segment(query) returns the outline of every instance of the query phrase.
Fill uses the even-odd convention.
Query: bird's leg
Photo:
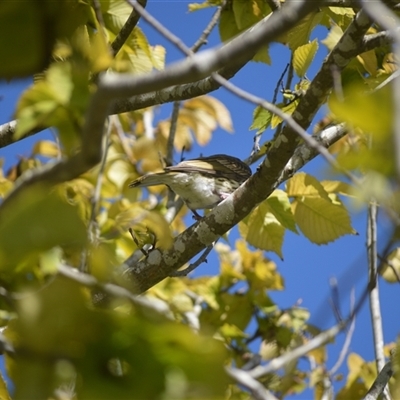
[[[191,209],[191,210],[193,214],[193,219],[196,219],[194,220],[198,221],[203,217],[195,210]]]

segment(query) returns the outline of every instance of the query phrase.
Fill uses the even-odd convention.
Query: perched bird
[[[128,187],[146,187],[164,184],[183,199],[186,204],[199,219],[200,215],[194,210],[212,208],[226,198],[232,193],[246,180],[251,176],[251,170],[249,166],[236,157],[220,154],[183,161],[174,166],[166,167],[163,172],[153,173],[146,174],[130,183]]]

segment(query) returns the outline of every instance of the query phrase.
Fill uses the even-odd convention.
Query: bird
[[[185,160],[173,166],[166,166],[162,172],[146,174],[133,181],[129,185],[130,188],[144,187],[160,185],[166,185],[176,194],[181,197],[184,202],[193,213],[196,219],[202,218],[195,210],[213,208],[232,193],[244,182],[250,177],[252,173],[250,167],[238,158],[223,154],[217,154],[211,156]]]

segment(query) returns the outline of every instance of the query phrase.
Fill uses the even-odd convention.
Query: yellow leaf
[[[397,248],[391,252],[387,258],[388,262],[384,264],[384,266],[380,272],[380,273],[385,280],[390,283],[399,283],[400,279],[400,248]]]
[[[280,103],[275,105],[278,107],[285,113],[289,115],[293,113],[296,108],[299,101],[300,100],[296,100],[290,102],[286,104]],[[274,129],[282,122],[282,120],[278,115],[274,114],[273,115],[271,121],[271,128]]]
[[[209,142],[211,138],[213,131],[217,128],[217,123],[214,117],[201,108],[197,109],[191,109],[183,108],[180,113],[180,117],[178,117],[179,122],[183,122],[190,128],[198,143],[203,146]]]
[[[60,152],[60,150],[55,142],[50,141],[46,140],[42,140],[35,143],[33,148],[32,151],[32,155],[35,156],[40,155],[38,156],[51,157],[55,157],[59,156]]]
[[[190,12],[197,11],[206,8],[214,6],[206,0],[202,3],[190,3],[188,6],[188,8]]]
[[[328,199],[317,197],[304,197],[304,198],[293,201],[292,205],[296,222],[300,229],[307,238],[314,243],[319,244],[326,244],[337,239],[341,236],[347,234],[354,234],[356,233],[351,226],[350,218],[347,211],[343,206],[334,204]]]
[[[236,326],[232,324],[228,324],[226,323],[220,327],[219,332],[224,338],[235,339],[247,338],[249,335],[244,332]]]
[[[180,152],[184,149],[188,151],[192,148],[193,141],[189,125],[184,122],[186,122],[185,115],[178,116],[178,121],[175,134],[174,146],[176,150]],[[169,121],[160,121],[157,127],[157,140],[160,140],[160,137],[162,137],[166,143],[166,141],[169,135],[171,125]],[[156,149],[154,146],[154,152]]]
[[[142,136],[135,141],[132,148],[133,154],[136,160],[140,161],[140,168],[143,173],[151,172],[155,172],[157,170],[162,170],[162,166],[159,155],[157,147],[154,140],[146,137]],[[164,130],[164,127],[158,129]],[[167,126],[165,129],[168,132]]]
[[[260,346],[259,354],[260,354],[263,360],[270,360],[277,357],[279,354],[279,348],[278,348],[276,340],[272,340],[274,341],[263,341]]]
[[[317,38],[311,42],[304,45],[298,47],[293,53],[293,66],[296,73],[300,78],[304,77],[318,49],[318,43]]]
[[[355,13],[353,9],[349,7],[329,7],[329,10],[338,15],[353,16],[355,15]]]
[[[358,61],[362,64],[366,71],[372,76],[376,76],[378,69],[378,63],[376,55],[375,50],[370,50],[370,51],[362,53],[361,54],[357,56]]]
[[[100,3],[103,14],[104,21],[107,28],[111,29],[114,34],[118,34],[122,27],[125,23],[132,11],[132,7],[124,1],[118,0],[109,0],[107,1],[101,1]]]
[[[151,52],[153,64],[154,68],[161,70],[164,68],[165,64],[165,59],[166,51],[165,47],[164,47],[160,45],[154,45],[156,46],[151,46]]]
[[[121,232],[126,232],[131,227],[135,229],[138,227],[142,229],[144,228],[149,230],[154,234],[158,244],[163,249],[167,249],[172,246],[173,240],[169,225],[163,217],[158,212],[148,211],[139,207],[132,207],[121,212],[115,219],[115,227]]]
[[[184,103],[184,107],[190,109],[195,110],[199,108],[203,109],[209,114],[217,121],[218,125],[225,130],[229,132],[233,132],[233,129],[231,117],[229,111],[223,103],[219,100],[212,96],[204,95],[205,96],[200,96],[193,99],[189,100]]]
[[[335,193],[343,195],[352,196],[354,195],[354,190],[352,186],[347,183],[339,181],[335,181],[325,180],[320,182],[325,191],[330,194],[331,193]]]
[[[395,57],[393,53],[389,53],[385,55],[382,62],[382,66],[385,72],[389,74],[391,74],[397,70],[397,64],[395,60]]]
[[[321,44],[322,42],[328,49],[330,51],[334,48],[342,36],[343,35],[343,31],[338,25],[334,24],[333,24],[327,36],[324,40],[321,40]]]
[[[97,73],[101,71],[105,71],[111,64],[112,60],[112,57],[109,50],[108,44],[106,43],[104,35],[100,32],[94,33],[96,34],[91,34],[90,39],[90,43],[89,56],[91,63],[91,72]]]
[[[306,196],[319,197],[323,198],[329,201],[329,197],[327,193],[321,184],[316,178],[303,172],[298,173],[288,181],[286,187],[287,195],[290,197],[302,197]]]
[[[109,181],[111,181],[117,188],[122,189],[124,184],[130,176],[132,172],[132,164],[128,162],[124,156],[120,156],[109,161],[106,165],[105,171],[105,175]]]
[[[241,257],[241,260],[243,273],[249,281],[253,289],[283,290],[283,279],[277,271],[277,267],[275,263],[265,257],[261,251],[250,251],[243,240],[238,240],[236,243],[236,247]]]

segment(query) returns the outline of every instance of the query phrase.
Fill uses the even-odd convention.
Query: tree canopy
[[[0,273],[1,347],[8,373],[0,379],[1,399],[272,399],[295,398],[312,391],[315,399],[400,399],[399,353],[394,342],[384,342],[378,281],[400,284],[399,220],[400,142],[400,81],[397,65],[400,47],[398,1],[212,0],[188,4],[189,13],[213,12],[191,47],[148,12],[147,0],[49,0],[22,2],[7,0],[0,5],[0,77],[12,85],[18,78],[32,77],[32,82],[18,99],[14,119],[0,126],[0,148],[25,141],[27,137],[37,138],[29,154],[0,173]],[[272,291],[285,291],[285,276],[280,268],[286,232],[292,232],[317,245],[327,245],[348,235],[358,235],[350,217],[355,204],[366,211],[368,225],[365,242],[367,284],[345,312],[332,295],[332,308],[338,322],[325,330],[310,322],[310,311],[298,304],[286,307],[271,299]],[[244,161],[254,172],[234,193],[199,218],[166,186],[129,188],[130,181],[173,165],[181,158],[197,158],[194,147],[211,156],[213,136],[218,129],[235,132],[230,106],[211,93],[221,88],[253,105],[254,111],[248,129],[254,132],[239,139],[250,150]],[[375,359],[369,360],[349,350],[358,311],[369,300]],[[273,64],[281,73],[274,78],[274,91],[261,97],[231,82],[239,72],[251,81],[250,64],[259,63],[264,74]],[[301,169],[315,158],[324,158],[331,168],[331,179],[321,179]],[[147,26],[155,30],[182,55],[171,63],[167,47],[149,40]],[[341,332],[346,337],[336,363],[328,368],[327,349]],[[217,273],[188,275],[200,269],[213,252]],[[378,246],[378,213],[390,234],[383,245]],[[290,53],[290,60],[276,56],[271,47],[277,43]],[[172,112],[165,118],[156,118],[159,105],[172,104]],[[211,47],[207,42],[213,31],[218,30],[219,44]],[[349,371],[345,377],[338,370],[345,361]],[[229,145],[215,152],[233,155]],[[52,139],[39,135],[48,128]],[[328,55],[323,59],[318,56],[323,48]]]

